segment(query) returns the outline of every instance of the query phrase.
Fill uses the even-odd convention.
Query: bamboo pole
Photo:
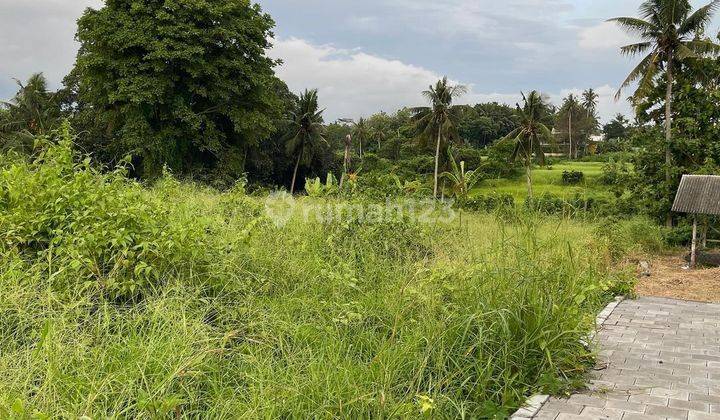
[[[695,215],[693,223],[692,240],[691,245],[690,268],[695,270],[697,263],[697,218]]]

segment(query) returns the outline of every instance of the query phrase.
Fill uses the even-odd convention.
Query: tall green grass
[[[373,418],[450,418],[505,417],[536,389],[556,393],[576,384],[593,355],[579,342],[593,327],[595,312],[615,293],[630,290],[629,276],[612,270],[612,263],[628,251],[643,222],[634,220],[631,228],[596,236],[597,225],[520,213],[511,215],[463,214],[462,223],[425,224],[406,218],[391,221],[343,220],[326,224],[296,216],[279,228],[265,215],[263,199],[246,197],[241,186],[224,194],[167,177],[148,189],[118,174],[102,174],[74,158],[67,141],[51,147],[34,162],[12,161],[0,170],[0,418]],[[300,210],[320,201],[299,200]]]

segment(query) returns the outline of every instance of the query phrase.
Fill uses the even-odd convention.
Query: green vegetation
[[[299,199],[294,215],[280,228],[263,208],[265,199],[246,196],[242,185],[223,193],[177,181],[167,174],[149,190],[115,172],[103,176],[70,153],[67,132],[59,145],[48,145],[34,162],[11,158],[0,172],[0,289],[0,417],[107,417],[335,417],[443,417],[507,415],[530,392],[539,389],[555,393],[573,384],[590,362],[591,352],[579,342],[592,328],[595,311],[615,294],[631,291],[631,276],[611,270],[612,261],[630,251],[658,245],[659,237],[648,223],[639,220],[620,223],[612,230],[579,221],[541,218],[530,213],[472,214],[458,223],[423,223],[408,213],[394,219],[372,220],[361,217],[325,222],[302,219],[303,212],[316,206],[344,204],[344,200]]]
[[[716,0],[692,12],[692,5],[686,0],[647,0],[640,5],[641,18],[623,17],[612,19],[628,32],[641,38],[640,42],[621,47],[622,54],[633,56],[648,53],[622,83],[621,89],[629,86],[638,81],[638,86],[634,96],[636,101],[652,97],[652,91],[659,84],[664,84],[665,88],[664,106],[665,110],[664,120],[665,142],[665,184],[668,190],[673,183],[672,123],[673,119],[673,86],[675,82],[676,72],[681,71],[683,63],[710,56],[717,56],[720,52],[720,46],[704,36],[704,32],[720,4]],[[668,210],[666,219],[668,226],[672,228],[672,216]],[[617,94],[618,99],[621,95],[621,90]]]
[[[641,5],[641,18],[615,19],[643,41],[623,48],[623,54],[649,53],[624,82],[641,81],[632,100],[637,112],[633,123],[621,114],[601,128],[606,140],[598,141],[597,94],[590,88],[580,96],[568,95],[558,109],[536,90],[515,107],[494,103],[456,105],[464,89],[443,78],[423,93],[430,104],[325,124],[319,91],[309,88],[296,97],[273,72],[278,63],[266,56],[274,21],[248,0],[107,2],[98,10],[88,9],[77,24],[81,51],[63,89],[52,93],[41,74],[34,75],[0,111],[0,418],[505,418],[533,391],[560,394],[580,384],[594,352],[581,343],[592,329],[595,314],[613,295],[633,293],[633,274],[624,269],[626,259],[688,241],[686,221],[669,210],[682,173],[720,174],[720,61],[717,47],[703,31],[718,2],[692,12],[688,0],[652,0]],[[673,231],[657,226],[663,219],[681,226]]]
[[[570,198],[577,195],[586,196],[609,196],[610,194],[606,185],[601,182],[601,178],[605,164],[601,162],[563,162],[545,167],[539,167],[533,170],[533,190],[536,195],[550,194],[564,198]],[[523,179],[503,178],[499,179],[486,179],[472,193],[479,194],[507,194],[512,195],[516,202],[524,202],[527,196],[527,188]],[[584,179],[578,185],[566,185],[562,179],[564,171],[576,171],[584,173]]]

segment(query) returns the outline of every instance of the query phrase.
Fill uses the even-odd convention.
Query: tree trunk
[[[526,171],[527,185],[528,199],[531,200],[533,199],[532,177],[532,163],[533,162],[529,161],[526,164]]]
[[[665,148],[665,167],[666,187],[670,193],[669,189],[672,182],[672,174],[671,170],[672,160],[671,148],[672,136],[672,91],[673,77],[672,66],[673,56],[672,51],[668,54],[667,71],[667,84],[666,93],[665,116],[665,139],[666,143]],[[668,211],[666,222],[667,227],[673,227],[673,221],[671,212]]]
[[[344,182],[345,178],[348,174],[351,162],[350,159],[350,150],[352,138],[351,135],[347,135],[345,142],[344,165],[344,171],[341,177],[339,188],[342,189]]]
[[[298,170],[301,158],[302,158],[303,150],[301,150],[298,156],[298,157],[294,170],[291,187],[290,194],[294,194],[295,187]]]
[[[438,128],[438,132],[436,150],[435,158],[434,181],[434,198],[438,198],[438,188],[439,166],[439,162],[441,142],[441,128]]]

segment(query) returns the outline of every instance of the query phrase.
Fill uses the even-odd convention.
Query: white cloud
[[[309,88],[317,88],[328,121],[340,118],[356,118],[360,116],[367,116],[380,111],[392,112],[406,106],[417,106],[427,104],[420,93],[440,78],[441,74],[425,68],[373,55],[357,50],[343,50],[330,45],[314,45],[299,38],[277,39],[270,54],[274,57],[283,59],[284,63],[277,71],[279,77],[285,81],[294,93]],[[610,85],[595,88],[600,96],[598,111],[603,120],[607,120],[619,112],[630,115],[630,110],[625,102],[614,102],[615,91]],[[513,105],[521,100],[520,92],[506,93],[500,92],[490,93],[476,92],[469,83],[469,92],[458,101],[462,103],[497,102]],[[562,98],[571,93],[580,94],[582,89],[570,88],[557,92],[546,92],[555,104],[562,103]]]
[[[76,20],[87,7],[100,7],[102,0],[33,0],[29,1],[7,0],[0,0],[0,9],[2,13],[0,20],[0,97],[8,97],[14,93],[15,87],[12,78],[24,79],[36,72],[44,72],[52,87],[58,87],[62,79],[72,67],[78,46],[74,39],[76,28]]]
[[[279,77],[287,83],[291,90],[297,92],[307,88],[318,88],[322,105],[327,108],[326,118],[331,119],[367,115],[383,110],[391,112],[403,107],[420,105],[424,103],[420,92],[436,81],[441,76],[432,71],[395,60],[386,59],[359,51],[339,49],[330,45],[317,46],[296,38],[276,40],[270,54],[274,57],[280,58],[285,62],[277,71]]]
[[[614,22],[602,22],[602,23],[583,29],[579,33],[578,44],[580,48],[587,50],[605,50],[612,49],[617,50],[621,46],[629,44],[633,42],[633,38],[624,32]]]

